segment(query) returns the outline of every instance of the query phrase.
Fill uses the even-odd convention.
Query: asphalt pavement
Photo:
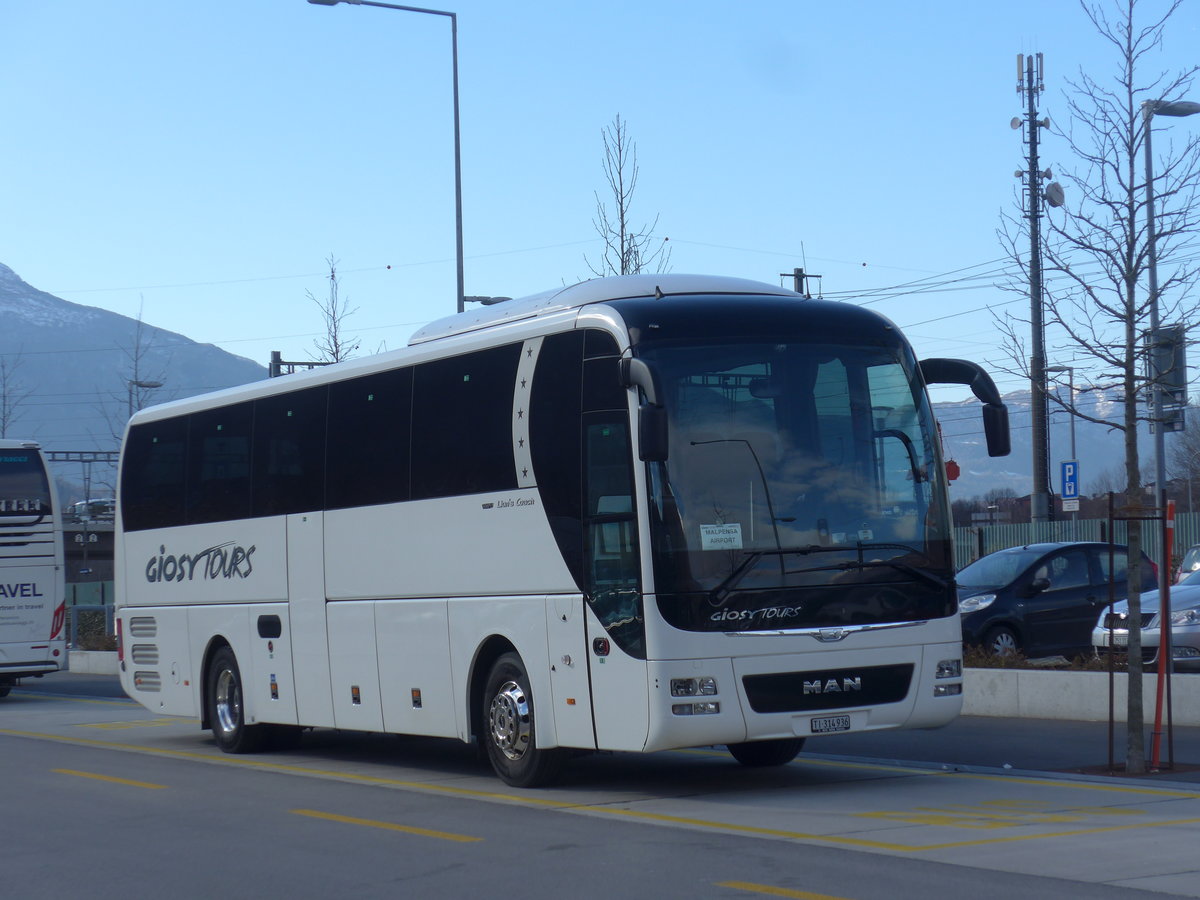
[[[1048,773],[1094,777],[1129,777],[1124,770],[1127,735],[1123,724],[1042,719],[963,716],[941,729],[929,730],[863,732],[809,739],[804,752],[808,754],[969,771],[980,770]],[[1152,782],[1200,783],[1200,727],[1165,727],[1159,741],[1158,767],[1137,778]],[[117,677],[67,672],[23,680],[17,691],[111,698],[125,697]],[[1146,726],[1145,749],[1148,770],[1154,757],[1152,727]]]

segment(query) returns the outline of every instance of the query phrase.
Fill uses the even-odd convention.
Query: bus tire
[[[731,755],[741,764],[748,767],[769,767],[785,765],[793,760],[801,750],[805,742],[804,738],[790,738],[728,744],[727,748]]]
[[[0,699],[8,696],[15,684],[15,680],[8,678],[0,678]]]
[[[252,753],[261,750],[269,734],[263,725],[247,725],[244,719],[243,684],[235,655],[228,646],[223,646],[215,652],[208,668],[206,688],[207,716],[215,742],[222,751],[233,754]]]
[[[551,783],[559,773],[566,759],[566,752],[560,748],[544,749],[537,747],[535,735],[535,706],[528,676],[520,655],[510,652],[499,657],[493,665],[486,680],[482,706],[483,722],[482,736],[489,761],[497,775],[509,786],[528,788]]]

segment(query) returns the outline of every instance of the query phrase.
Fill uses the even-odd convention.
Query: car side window
[[[1127,556],[1124,550],[1118,550],[1113,553],[1111,572],[1115,575],[1114,580],[1119,583],[1127,580]],[[1101,572],[1105,584],[1110,580],[1110,566],[1109,553],[1103,549],[1099,554]]]
[[[1044,572],[1050,583],[1049,591],[1063,590],[1089,586],[1090,580],[1088,558],[1084,550],[1071,550],[1053,557],[1038,569],[1038,576]]]

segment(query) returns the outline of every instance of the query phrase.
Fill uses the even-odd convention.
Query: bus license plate
[[[810,722],[811,731],[815,734],[849,731],[851,727],[850,715],[839,715],[839,716],[819,717],[812,718]]]

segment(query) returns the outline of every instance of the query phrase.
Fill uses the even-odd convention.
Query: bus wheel
[[[505,653],[495,662],[487,678],[482,707],[484,716],[483,738],[489,760],[497,775],[507,784],[517,787],[533,787],[548,783],[556,777],[566,759],[563,749],[541,749],[536,746],[534,704],[528,677],[520,656],[515,653]]]
[[[805,742],[804,738],[791,738],[729,744],[727,748],[732,756],[741,764],[748,767],[768,767],[785,765],[793,760],[801,750]]]
[[[0,698],[6,697],[11,691],[15,683],[14,679],[6,678],[0,678]]]
[[[222,647],[216,651],[208,669],[206,697],[208,718],[215,742],[225,753],[252,753],[261,749],[267,736],[265,727],[247,725],[244,720],[243,695],[242,683],[235,655],[229,647]]]

